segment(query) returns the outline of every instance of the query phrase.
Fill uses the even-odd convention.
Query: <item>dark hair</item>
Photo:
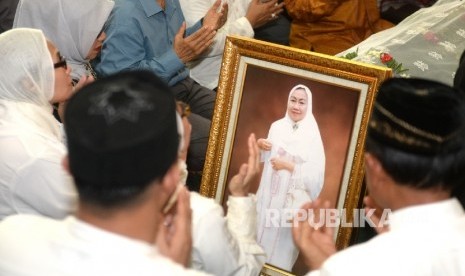
[[[171,89],[152,73],[145,71],[132,71],[120,73],[100,79],[86,86],[71,98],[65,111],[65,128],[68,142],[70,169],[75,181],[81,201],[86,203],[104,207],[116,207],[135,202],[152,182],[162,178],[177,159],[179,138],[177,131],[175,102]]]
[[[386,171],[397,183],[421,189],[426,189],[439,186],[449,190],[454,190],[465,184],[465,148],[454,152],[440,153],[434,156],[411,153],[387,146],[367,136],[365,147],[366,152],[372,153],[379,160]]]
[[[465,180],[465,102],[463,96],[451,87],[434,81],[418,79],[391,79],[382,84],[378,93],[374,110],[370,122],[365,147],[366,152],[372,153],[381,163],[386,171],[397,183],[423,189],[440,186],[449,190],[453,190],[463,185]],[[428,136],[422,136],[422,132],[443,138],[439,142],[430,140]],[[384,115],[379,110],[379,105],[384,108]],[[383,125],[384,127],[373,127]]]

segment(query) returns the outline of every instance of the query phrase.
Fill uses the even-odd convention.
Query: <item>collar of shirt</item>
[[[165,13],[168,13],[173,7],[172,1],[170,0],[166,0],[165,5],[165,10],[163,10],[157,2],[156,0],[139,0],[145,12],[147,17],[149,17],[161,12],[165,11]]]

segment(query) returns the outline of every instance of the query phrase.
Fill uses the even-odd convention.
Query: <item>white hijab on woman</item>
[[[305,187],[306,186],[312,200],[317,198],[323,185],[325,166],[325,154],[321,137],[318,126],[312,111],[312,94],[309,88],[304,85],[300,84],[293,87],[290,92],[288,98],[288,104],[292,94],[299,89],[304,90],[307,96],[307,109],[305,117],[300,122],[294,122],[290,117],[287,110],[284,118],[275,122],[272,127],[273,131],[270,136],[273,141],[272,143],[286,150],[289,154],[295,158],[297,162],[303,164],[299,171],[293,173],[293,178],[300,178]]]
[[[61,140],[61,133],[59,124],[53,116],[50,101],[54,94],[55,75],[52,58],[47,46],[46,39],[42,31],[34,29],[20,28],[0,34],[0,124],[18,124],[26,126],[45,135],[51,135]]]
[[[86,65],[88,61],[86,58],[94,42],[101,31],[115,3],[110,0],[20,0],[17,7],[16,14],[14,19],[13,28],[22,27],[36,28],[42,30],[48,39],[52,41],[66,58],[72,69],[71,75],[73,79],[77,79],[86,74]]]

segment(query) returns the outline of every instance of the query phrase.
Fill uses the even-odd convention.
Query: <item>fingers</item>
[[[325,218],[325,223],[323,227],[322,228],[322,232],[326,235],[332,237],[334,233],[334,227],[331,227],[326,224],[329,223],[332,225],[335,225],[335,221],[329,221],[329,219],[327,218]],[[330,201],[326,200],[325,200],[323,204],[323,208],[326,210],[330,210],[331,206],[331,205]]]
[[[159,227],[156,240],[157,247],[162,254],[170,258],[174,261],[182,265],[187,265],[190,256],[192,245],[192,213],[190,207],[190,195],[186,188],[183,186],[179,194],[177,202],[175,215],[171,214],[165,216],[163,224]]]
[[[259,150],[257,142],[255,136],[256,135],[252,133],[249,137],[248,142],[249,157],[248,161],[249,169],[252,173],[254,173],[258,172],[259,164],[260,164],[259,155]]]
[[[212,42],[208,43],[208,42],[213,39],[216,33],[217,32],[213,30],[209,27],[203,27],[197,31],[189,36],[185,38],[185,42],[189,43],[192,48],[194,48],[199,45],[208,45],[204,47],[204,48],[208,47],[211,43]]]
[[[177,207],[176,208],[176,214],[175,223],[179,223],[181,225],[186,226],[190,226],[186,228],[188,230],[190,229],[192,212],[190,206],[190,195],[188,191],[185,186],[182,186],[181,190],[179,194]]]
[[[234,196],[247,196],[250,188],[250,184],[259,171],[259,151],[255,136],[253,133],[248,137],[248,150],[249,154],[247,163],[241,165],[238,173],[230,180],[229,187],[230,192]]]
[[[228,3],[226,2],[224,3],[223,4],[221,12],[225,15],[228,15],[229,7]]]
[[[216,12],[217,12],[219,7],[220,7],[221,3],[221,0],[217,0],[211,7],[210,9]]]
[[[79,80],[77,84],[75,86],[73,92],[76,92],[82,88],[86,85],[92,83],[95,79],[91,76],[83,75]]]
[[[199,56],[204,50],[210,46],[213,41],[216,31],[215,31],[209,27],[202,27],[201,29],[185,38],[179,37],[181,30],[177,34],[174,47],[175,51],[178,56],[183,62],[187,62],[192,60]],[[185,29],[185,25],[184,28],[181,29]]]
[[[175,37],[182,38],[183,38],[186,30],[186,22],[183,22],[177,33]]]

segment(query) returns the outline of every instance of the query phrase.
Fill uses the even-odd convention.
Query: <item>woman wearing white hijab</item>
[[[293,210],[298,209],[304,202],[316,200],[323,186],[325,167],[325,154],[318,126],[312,112],[312,95],[310,89],[303,85],[297,85],[291,89],[288,99],[285,117],[275,122],[271,125],[267,139],[259,139],[258,144],[262,152],[262,159],[265,163],[257,195],[258,227],[257,239],[267,254],[267,262],[275,266],[291,271],[298,254],[298,251],[293,242],[290,226],[283,225]]]
[[[73,211],[76,200],[76,192],[70,176],[62,169],[61,162],[66,151],[62,140],[63,136],[60,125],[52,115],[52,103],[63,102],[67,100],[72,92],[70,69],[54,45],[47,41],[41,30],[19,28],[0,34],[0,89],[0,220],[9,215],[20,213],[33,213],[57,218],[61,218]]]
[[[102,30],[107,19],[115,3],[110,0],[36,0],[20,0],[16,12],[13,28],[24,27],[41,29],[44,33],[46,37],[56,45],[67,59],[72,69],[71,76],[75,82],[87,76],[91,76],[94,74],[92,69],[89,64],[89,60],[95,58],[100,51],[103,41],[107,37]]]

